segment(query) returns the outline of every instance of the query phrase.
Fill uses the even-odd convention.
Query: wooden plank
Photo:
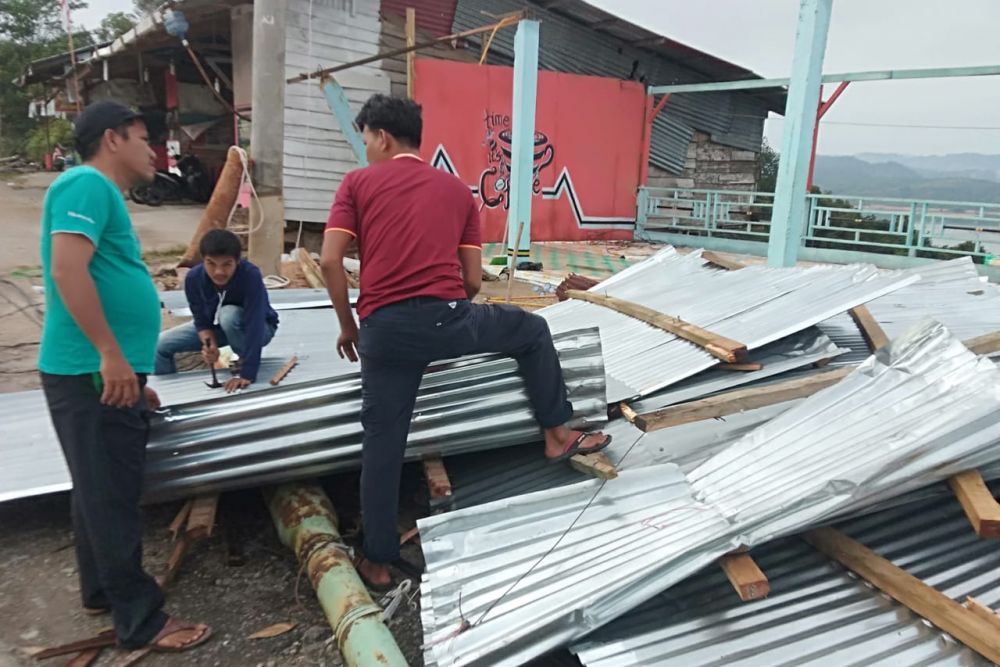
[[[769,583],[766,576],[748,553],[731,553],[720,558],[719,563],[724,572],[740,598],[743,602],[764,598],[769,594]]]
[[[864,339],[870,351],[875,352],[889,344],[889,339],[882,328],[866,306],[860,305],[849,310],[849,314],[861,332]]]
[[[297,251],[297,260],[302,271],[303,276],[312,288],[325,288],[325,281],[319,266],[306,249],[300,247]]]
[[[716,367],[720,370],[739,372],[753,372],[762,370],[765,366],[761,363],[721,363]]]
[[[569,459],[570,466],[580,472],[591,475],[600,479],[609,480],[617,478],[618,472],[614,465],[603,452],[599,452],[591,454],[576,454]]]
[[[298,363],[298,359],[296,355],[293,355],[272,377],[270,380],[270,384],[274,386],[278,385]]]
[[[207,537],[211,535],[214,527],[218,506],[219,494],[200,496],[194,499],[187,525],[186,534],[193,540]]]
[[[411,7],[406,7],[406,14],[405,33],[406,39],[406,48],[411,49],[416,45],[416,27],[415,8]],[[406,53],[406,69],[407,97],[412,100],[415,95],[415,91],[414,87],[415,83],[415,51],[411,50]]]
[[[995,332],[964,341],[964,343],[969,349],[977,354],[982,355],[992,354],[1000,351],[1000,332]]]
[[[701,257],[711,263],[728,270],[737,270],[745,268],[745,264],[737,260],[725,257],[715,252],[709,251],[703,251]]]
[[[443,460],[439,457],[431,457],[423,459],[423,466],[431,497],[432,500],[449,497],[452,495],[452,487]]]
[[[949,478],[949,483],[956,497],[960,503],[969,521],[978,537],[986,539],[1000,539],[1000,505],[987,487],[980,473],[976,470],[969,470]]]
[[[726,362],[733,363],[741,361],[747,354],[747,345],[706,330],[677,318],[638,304],[614,297],[591,292],[569,289],[566,293],[568,297],[600,305],[669,332],[701,347],[714,356]]]
[[[1000,616],[991,608],[983,604],[973,597],[968,596],[963,604],[963,606],[982,618],[986,620],[992,624],[997,632],[1000,632]]]
[[[638,415],[634,409],[625,402],[624,401],[619,404],[619,408],[623,417],[630,423],[634,424],[636,419]]]
[[[176,540],[181,529],[188,520],[193,502],[193,500],[187,500],[182,506],[180,510],[171,523],[169,529],[173,540]]]
[[[102,652],[103,648],[92,648],[81,652],[67,662],[63,667],[88,667],[94,662],[95,662]]]
[[[909,609],[994,663],[1000,663],[1000,634],[993,623],[955,601],[872,551],[860,543],[832,528],[822,528],[808,532],[804,537],[816,549],[858,575]]]
[[[808,396],[835,384],[852,372],[854,367],[847,367],[792,380],[727,392],[703,399],[671,406],[637,416],[633,423],[642,430],[648,432],[692,422],[720,417]]]
[[[95,648],[100,648],[114,646],[117,642],[115,634],[113,630],[105,630],[92,637],[45,649],[34,654],[31,656],[37,660],[45,660],[50,658],[64,655],[75,654]]]
[[[192,540],[184,531],[175,543],[172,551],[169,557],[163,574],[156,577],[157,582],[161,589],[166,590],[173,582],[179,570],[180,565]]]

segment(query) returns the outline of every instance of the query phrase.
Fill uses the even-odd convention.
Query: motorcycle
[[[129,195],[134,202],[151,206],[160,206],[166,201],[178,201],[189,200],[199,203],[206,203],[211,196],[212,186],[210,179],[200,160],[194,154],[187,154],[178,158],[175,169],[178,173],[168,170],[157,170],[152,184],[136,186],[130,189]]]

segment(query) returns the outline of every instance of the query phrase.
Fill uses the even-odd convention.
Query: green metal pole
[[[329,623],[337,639],[339,649],[348,667],[407,667],[407,662],[389,630],[382,621],[382,609],[374,603],[341,543],[335,510],[321,487],[315,483],[284,484],[264,491],[265,499],[282,543],[291,548],[311,581]]]

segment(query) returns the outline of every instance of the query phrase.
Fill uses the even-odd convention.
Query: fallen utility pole
[[[812,546],[829,558],[836,561],[914,612],[992,662],[1000,664],[1000,634],[995,623],[988,620],[915,577],[846,535],[832,528],[822,528],[808,532],[804,537]]]
[[[587,291],[567,290],[566,295],[570,298],[585,301],[605,307],[671,333],[701,347],[714,356],[728,363],[737,363],[747,356],[747,345],[704,329],[674,316],[668,315],[639,304],[611,296]]]
[[[382,609],[374,603],[353,565],[349,554],[339,533],[335,511],[330,501],[320,486],[314,483],[298,483],[278,486],[264,491],[265,499],[282,543],[293,550],[301,566],[311,581],[329,624],[332,628],[345,663],[349,667],[407,667],[407,662],[389,630],[382,621]]]

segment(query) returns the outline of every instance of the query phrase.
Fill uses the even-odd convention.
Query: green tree
[[[111,41],[123,34],[135,26],[137,18],[132,14],[124,12],[112,12],[103,18],[94,32],[98,42],[106,42]]]
[[[38,124],[28,117],[28,104],[31,99],[51,94],[42,86],[19,87],[10,83],[23,75],[27,66],[34,60],[68,51],[66,36],[63,27],[59,0],[0,0],[0,154],[7,155],[22,151],[29,132]],[[77,48],[94,43],[91,36],[85,29],[74,33],[74,44]],[[72,11],[85,7],[86,3],[79,0],[70,0],[69,6]]]
[[[135,13],[140,17],[153,11],[163,4],[163,0],[133,0],[134,8]]]
[[[25,145],[25,152],[29,158],[40,162],[47,151],[51,151],[57,143],[65,149],[73,147],[73,127],[69,121],[57,118],[50,118],[41,120],[38,125],[28,133]]]
[[[757,185],[757,190],[761,192],[775,192],[779,160],[779,154],[771,147],[766,139],[763,142],[760,153],[760,174]]]

